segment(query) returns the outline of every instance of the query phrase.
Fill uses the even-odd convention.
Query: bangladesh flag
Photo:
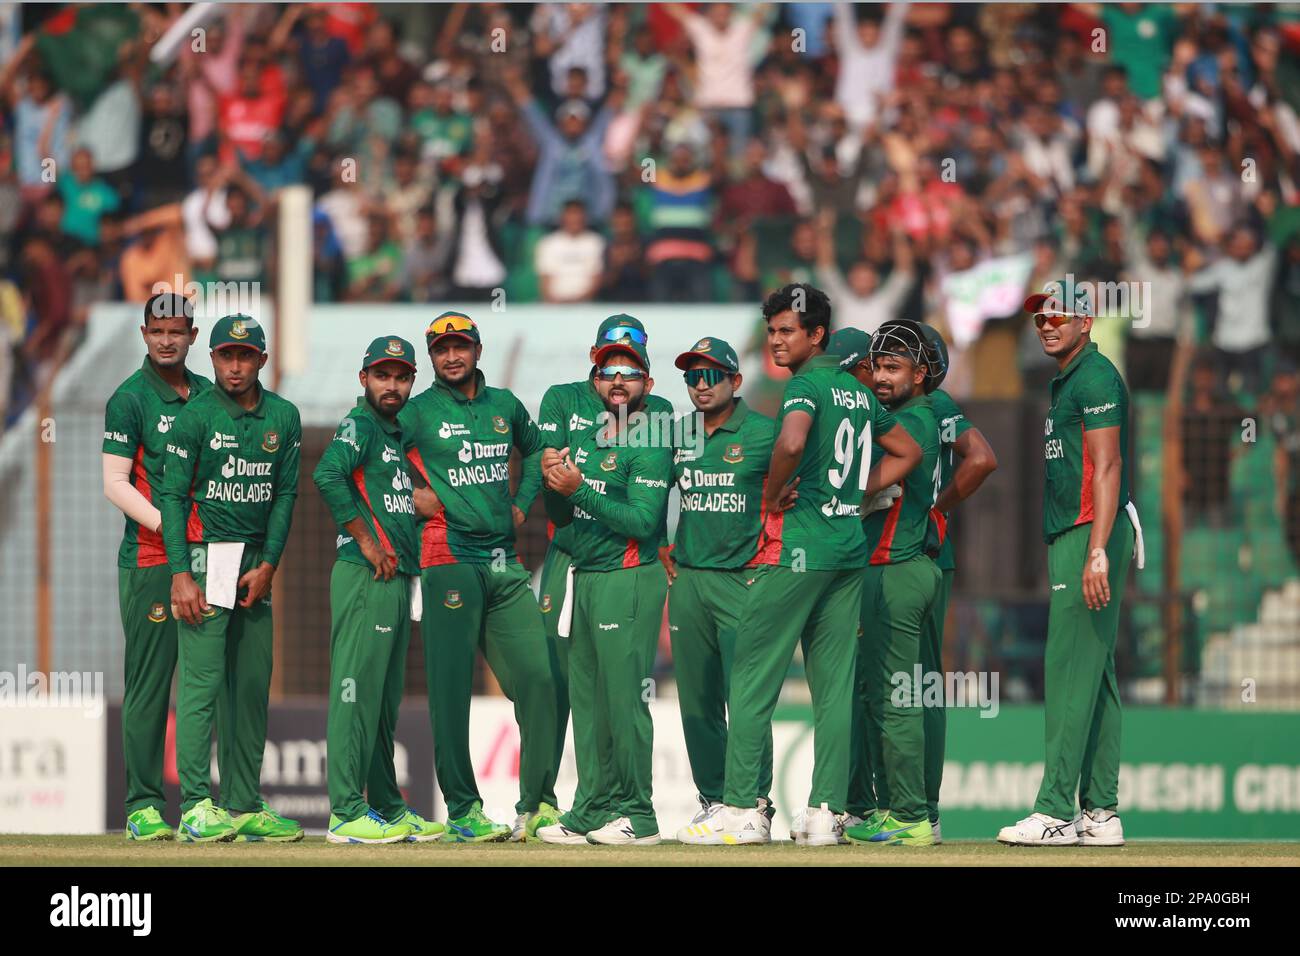
[[[37,33],[36,45],[42,60],[56,87],[70,96],[80,110],[88,107],[115,77],[121,43],[137,37],[140,27],[139,17],[128,6],[115,4],[68,6],[44,22]]]

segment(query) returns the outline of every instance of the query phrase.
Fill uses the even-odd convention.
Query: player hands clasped
[[[507,389],[488,386],[478,365],[483,349],[479,327],[463,313],[447,312],[435,318],[424,334],[435,380],[400,413],[403,438],[416,484],[416,506],[423,521],[419,553],[423,616],[421,623],[437,779],[448,809],[447,839],[456,843],[535,839],[538,829],[559,821],[555,785],[564,731],[555,661],[549,651],[541,612],[515,548],[515,515],[509,489],[509,456],[514,448],[526,459],[542,452],[541,434],[517,397]],[[513,702],[520,735],[519,794],[514,827],[487,818],[473,771],[469,729],[475,656],[481,650],[506,696]]]
[[[548,515],[558,528],[573,525],[572,551],[573,583],[556,629],[560,638],[570,640],[568,675],[580,791],[588,796],[554,824],[537,831],[545,843],[594,843],[612,845],[654,845],[661,840],[651,798],[653,727],[649,706],[653,688],[652,674],[667,580],[658,552],[665,522],[672,467],[672,446],[655,440],[628,442],[624,433],[644,407],[653,384],[645,344],[628,334],[595,350],[594,386],[608,415],[584,430],[570,432],[568,446],[543,452],[544,499]]]
[[[1051,406],[1044,426],[1045,482],[1043,530],[1048,546],[1048,572],[1051,585],[1044,685],[1045,731],[1044,774],[1032,815],[999,831],[999,842],[1022,845],[1122,845],[1124,838],[1117,811],[1120,758],[1120,700],[1114,665],[1120,606],[1134,546],[1142,565],[1141,528],[1128,494],[1128,391],[1118,371],[1090,339],[1094,316],[1090,293],[1067,277],[1028,297],[1023,306],[1033,317],[1045,353],[1055,359],[1060,370],[1050,385]],[[1076,815],[1075,792],[1082,809]]]
[[[176,725],[176,758],[182,793],[179,838],[187,842],[250,840],[292,841],[303,838],[302,827],[275,814],[259,796],[259,783],[266,736],[273,639],[271,584],[287,538],[297,493],[301,436],[300,415],[295,406],[261,386],[258,375],[268,359],[264,329],[249,316],[231,315],[214,324],[209,343],[218,386],[196,395],[178,411],[169,433],[161,499],[162,534],[172,578],[170,602],[178,624],[179,671]],[[214,719],[217,724],[222,807],[214,806],[210,791],[210,742]]]
[[[404,684],[405,664],[413,614],[418,618],[419,535],[401,429],[396,418],[408,402],[416,374],[414,347],[398,336],[380,336],[367,347],[358,377],[364,393],[340,424],[312,476],[338,528],[336,561],[331,574],[330,694],[327,724],[327,772],[331,814],[326,838],[330,843],[363,844],[434,841],[443,835],[443,825],[426,820],[406,805],[398,787],[394,762],[394,736]]]
[[[861,523],[862,500],[905,476],[920,460],[921,450],[870,391],[839,367],[839,357],[825,354],[832,309],[823,291],[799,282],[772,293],[763,304],[773,362],[795,372],[785,389],[764,497],[765,518],[759,547],[776,552],[775,562],[757,568],[739,621],[728,703],[729,720],[724,801],[718,820],[726,844],[762,843],[769,838],[766,808],[758,793],[770,740],[773,712],[796,645],[802,645],[814,712],[814,773],[802,830],[795,838],[804,845],[834,845],[842,839],[840,815],[846,812],[857,627],[867,546]],[[780,510],[781,499],[797,480],[799,496],[788,510]],[[872,469],[869,455],[873,443],[883,447],[886,456]]]

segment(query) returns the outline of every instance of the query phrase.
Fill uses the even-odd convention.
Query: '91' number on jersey
[[[828,470],[827,477],[832,487],[838,489],[842,488],[854,463],[856,446],[858,455],[864,464],[859,468],[858,483],[858,490],[865,493],[870,471],[870,456],[871,426],[869,422],[855,438],[854,425],[850,419],[846,418],[840,422],[834,438],[834,454],[837,467]]]

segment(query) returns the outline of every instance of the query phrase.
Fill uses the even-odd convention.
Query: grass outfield
[[[992,841],[951,841],[934,848],[866,847],[801,848],[784,841],[761,847],[686,847],[670,841],[655,847],[629,848],[503,844],[463,845],[434,843],[373,846],[327,844],[322,836],[310,836],[298,844],[129,844],[119,835],[0,835],[0,868],[15,866],[560,866],[1016,866],[1072,866],[1095,867],[1132,866],[1300,866],[1300,843],[1271,843],[1133,841],[1121,848],[1079,847],[1055,848],[1004,847]]]

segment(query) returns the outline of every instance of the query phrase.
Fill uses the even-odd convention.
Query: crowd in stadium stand
[[[829,289],[840,322],[870,329],[892,315],[918,316],[945,329],[957,347],[952,387],[969,398],[1012,398],[1042,389],[1054,372],[1018,308],[952,323],[949,295],[984,264],[1020,256],[1030,288],[1066,274],[1094,282],[1151,282],[1146,319],[1120,322],[1124,366],[1134,388],[1164,390],[1175,354],[1213,370],[1212,389],[1259,397],[1279,415],[1294,413],[1293,367],[1300,349],[1300,12],[1266,5],[1063,4],[425,5],[344,4],[226,5],[168,62],[153,64],[148,52],[185,8],[180,5],[21,7],[22,29],[7,37],[0,87],[5,106],[0,181],[0,399],[28,396],[76,342],[94,300],[144,300],[156,281],[272,281],[277,190],[303,184],[314,194],[313,272],[315,301],[423,302],[479,300],[534,301],[758,302],[764,290],[798,279]]]

